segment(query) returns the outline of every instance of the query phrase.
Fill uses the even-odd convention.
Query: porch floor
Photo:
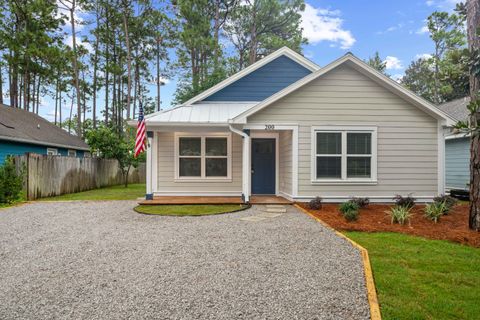
[[[243,203],[241,197],[225,197],[203,196],[157,196],[152,200],[143,200],[139,201],[139,204],[144,205],[158,205],[167,204],[171,205],[190,204],[239,204]],[[269,195],[259,195],[255,196],[250,196],[250,204],[291,204],[292,202],[284,198],[279,196]]]

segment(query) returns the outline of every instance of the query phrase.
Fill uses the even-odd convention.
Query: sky
[[[443,11],[452,12],[458,0],[312,0],[306,0],[306,7],[302,15],[302,25],[304,37],[308,39],[308,44],[303,47],[303,54],[309,59],[322,66],[327,64],[350,51],[361,59],[367,59],[377,51],[387,64],[387,72],[393,79],[399,79],[404,73],[405,69],[412,60],[427,56],[433,51],[433,45],[426,27],[426,19],[433,11]],[[162,110],[171,107],[178,79],[166,79],[166,83],[161,89]],[[41,115],[52,121],[54,108],[51,99],[46,97],[42,102]],[[152,97],[156,96],[156,85],[148,86]],[[67,44],[72,39],[66,39]]]

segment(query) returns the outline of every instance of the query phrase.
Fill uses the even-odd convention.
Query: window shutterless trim
[[[311,183],[316,185],[327,184],[363,184],[368,185],[377,183],[377,127],[367,126],[312,126],[311,135]],[[320,132],[330,133],[334,132],[341,133],[342,139],[341,150],[341,154],[317,154],[317,133],[322,133]],[[341,157],[341,179],[329,178],[317,178],[317,165],[316,161],[317,157]],[[365,154],[359,155],[347,153],[347,133],[371,133],[371,154]],[[356,156],[361,157],[371,157],[371,174],[369,178],[347,178],[347,158]]]
[[[232,141],[231,132],[219,133],[200,133],[180,132],[176,132],[174,140],[174,170],[175,174],[174,181],[177,182],[227,182],[232,181]],[[201,138],[201,152],[200,156],[180,156],[179,153],[180,150],[179,145],[180,138]],[[179,164],[180,158],[201,158],[201,176],[180,176],[180,166]],[[206,156],[206,138],[227,138],[227,156]],[[216,158],[227,159],[227,176],[206,176],[206,159],[210,158]]]

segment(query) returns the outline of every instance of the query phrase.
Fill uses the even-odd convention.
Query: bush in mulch
[[[344,217],[339,214],[338,204],[326,204],[324,203],[321,210],[313,210],[309,208],[307,203],[299,203],[299,205],[334,228],[341,231],[387,232],[396,232],[425,237],[431,239],[448,240],[477,247],[480,247],[480,232],[471,231],[468,227],[469,205],[457,205],[452,208],[448,215],[442,215],[436,224],[425,216],[425,205],[416,205],[411,208],[410,213],[410,221],[407,225],[391,224],[391,217],[384,212],[390,210],[391,205],[381,204],[371,204],[367,207],[362,209],[355,222],[346,221]]]

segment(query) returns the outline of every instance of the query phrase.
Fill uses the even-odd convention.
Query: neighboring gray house
[[[469,163],[470,159],[470,137],[463,134],[455,134],[453,133],[446,136],[445,145],[445,154],[446,158],[445,162],[446,168],[446,189],[449,190],[453,189],[468,190],[469,187],[470,175]],[[466,107],[470,100],[470,98],[467,97],[455,100],[439,105],[439,108],[453,118],[460,121],[467,121],[469,113]]]
[[[20,155],[28,152],[31,153],[83,157],[89,154],[89,146],[82,140],[76,136],[70,134],[41,117],[33,113],[17,108],[13,108],[6,105],[0,104],[0,166],[4,162],[7,156],[12,155]]]
[[[305,201],[320,195],[325,201],[336,202],[343,201],[353,196],[368,197],[374,202],[392,201],[393,195],[413,193],[416,198],[427,201],[444,192],[444,131],[456,121],[430,103],[419,97],[349,53],[322,68],[288,48],[282,48],[177,107],[146,116],[148,144],[147,151],[147,199],[164,196],[241,197],[247,203],[252,195],[277,195],[292,201]]]

